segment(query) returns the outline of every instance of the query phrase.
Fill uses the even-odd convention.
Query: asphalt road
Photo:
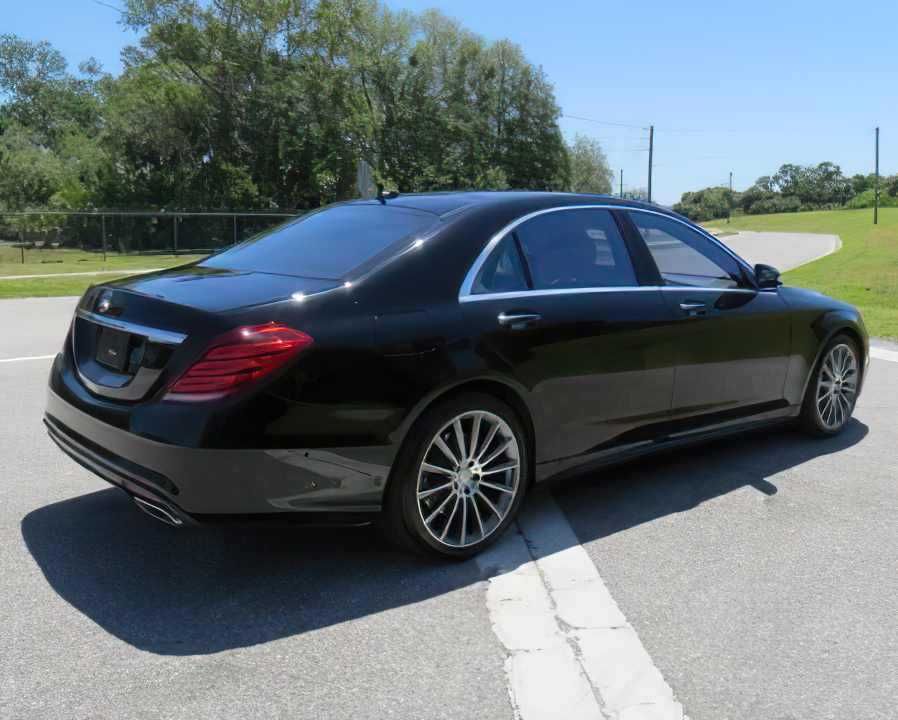
[[[522,704],[511,705],[509,656],[527,662],[530,650],[514,656],[515,633],[540,623],[531,603],[504,628],[502,605],[531,594],[529,582],[539,575],[555,607],[564,581],[551,561],[576,551],[587,557],[692,720],[893,718],[898,686],[898,530],[895,523],[898,432],[898,363],[875,359],[852,425],[836,440],[812,440],[788,430],[755,434],[555,484],[528,506],[530,516],[560,505],[559,517],[542,526],[528,518],[523,529],[530,548],[547,564],[530,573],[513,535],[481,563],[439,564],[394,553],[371,531],[225,530],[173,531],[136,512],[125,497],[63,456],[47,439],[40,422],[48,360],[0,362],[0,395],[5,413],[0,432],[0,718],[513,718]],[[54,354],[65,332],[73,300],[0,301],[0,360]],[[541,672],[531,684],[558,714],[566,677],[552,677],[540,687]],[[496,580],[509,577],[520,597]],[[525,570],[522,577],[500,574],[514,567]]]

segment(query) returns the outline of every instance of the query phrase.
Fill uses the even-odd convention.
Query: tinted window
[[[540,215],[524,223],[515,230],[527,260],[535,289],[562,289],[566,288],[635,286],[637,282],[625,245],[611,214],[607,210],[585,209],[553,212]]]
[[[475,280],[472,290],[474,294],[515,291],[528,289],[524,268],[513,236],[508,235],[500,243],[487,259]]]
[[[739,287],[740,274],[738,263],[728,254],[711,241],[682,223],[649,213],[631,212],[630,216],[645,242],[666,285],[729,288]]]
[[[285,274],[309,277],[339,279],[378,254],[435,224],[438,219],[434,214],[397,207],[377,204],[340,206],[314,213],[236,246],[203,262],[204,266]]]

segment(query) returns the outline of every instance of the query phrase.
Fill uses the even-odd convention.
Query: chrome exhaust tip
[[[138,508],[155,519],[170,525],[177,527],[183,526],[183,520],[161,505],[134,496],[133,499]]]

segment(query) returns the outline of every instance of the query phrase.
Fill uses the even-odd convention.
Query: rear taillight
[[[192,400],[207,399],[229,393],[246,384],[258,380],[279,368],[313,343],[313,339],[307,334],[273,322],[268,324],[238,328],[216,338],[200,359],[196,362],[169,387],[168,394],[171,399]]]

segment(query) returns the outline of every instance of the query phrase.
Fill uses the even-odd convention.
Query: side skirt
[[[734,420],[707,428],[700,428],[667,435],[657,439],[624,444],[586,455],[541,463],[536,466],[536,482],[560,479],[579,475],[592,470],[624,463],[645,456],[704,443],[734,435],[788,424],[800,414],[800,406],[789,407],[769,413],[765,417],[748,420]]]

